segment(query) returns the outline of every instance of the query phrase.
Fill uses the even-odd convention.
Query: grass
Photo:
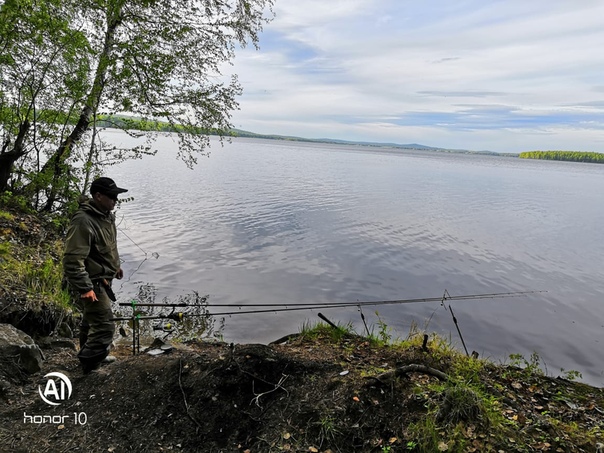
[[[454,426],[461,422],[477,423],[485,412],[483,403],[478,393],[469,385],[463,382],[457,382],[447,382],[442,393],[442,400],[439,405],[439,409],[436,415],[437,420],[442,424],[446,426]]]
[[[0,313],[5,321],[14,323],[23,330],[31,334],[49,334],[65,320],[70,318],[74,311],[71,296],[63,286],[63,272],[61,258],[63,251],[63,243],[54,230],[48,228],[31,215],[13,214],[0,211],[0,290]]]
[[[378,320],[377,323],[377,333],[376,330],[376,326],[372,326],[368,336],[369,339],[374,345],[383,346],[393,343],[392,334],[392,328],[388,326],[384,320],[380,316],[378,311],[376,311],[375,314]]]
[[[300,336],[304,339],[312,341],[322,338],[328,338],[334,343],[338,343],[348,336],[356,334],[351,323],[343,325],[338,324],[334,329],[334,327],[322,322],[314,323],[310,323],[309,321],[305,321],[301,327],[300,332]]]
[[[380,317],[377,325],[369,331],[369,336],[362,336],[355,333],[350,324],[334,327],[320,323],[315,325],[305,324],[302,330],[302,339],[332,342],[345,353],[364,343],[370,346],[373,355],[381,355],[383,351],[393,351],[402,363],[421,363],[447,373],[448,380],[420,379],[409,389],[422,409],[405,423],[404,430],[398,434],[402,442],[392,446],[392,451],[434,452],[445,451],[449,452],[508,451],[522,452],[537,451],[577,451],[576,446],[594,445],[604,438],[604,424],[596,422],[600,417],[593,408],[604,405],[602,393],[594,392],[594,388],[583,384],[566,381],[562,384],[546,375],[537,352],[527,359],[518,354],[511,355],[509,364],[497,365],[487,360],[469,357],[454,347],[451,340],[433,333],[429,337],[425,348],[424,332],[414,326],[404,340],[392,340],[391,330]],[[366,364],[357,373],[361,380],[389,371],[376,364]],[[593,423],[578,424],[572,415],[579,408],[594,411]],[[328,441],[333,425],[332,420],[327,418],[321,422],[321,437]],[[571,371],[565,374],[573,379],[578,373]],[[355,347],[351,339],[354,335],[358,340]],[[539,398],[546,398],[543,404]]]
[[[541,360],[537,352],[533,351],[533,352],[528,360],[524,358],[524,356],[520,354],[512,354],[509,356],[510,360],[510,365],[516,367],[520,368],[524,370],[525,374],[529,375],[536,374],[544,374],[540,364]]]
[[[0,245],[0,259],[4,260],[10,257],[10,256],[12,249],[11,244],[8,242],[1,242]]]
[[[44,248],[28,247],[22,247],[17,251],[15,246],[7,242],[2,242],[0,247],[0,283],[7,287],[22,291],[27,294],[26,305],[31,309],[38,310],[43,305],[54,305],[63,309],[71,309],[71,298],[68,292],[62,288],[63,273],[61,264],[57,257],[61,255],[61,246],[59,242],[45,244]]]
[[[325,442],[331,442],[340,434],[340,430],[336,426],[337,423],[335,418],[330,415],[324,415],[317,423],[319,426],[319,444],[321,445]]]
[[[8,212],[0,210],[0,220],[9,221],[9,222],[14,220],[14,215]]]

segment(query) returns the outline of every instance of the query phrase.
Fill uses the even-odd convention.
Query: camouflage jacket
[[[66,236],[63,263],[65,277],[72,288],[81,294],[93,289],[93,280],[114,278],[120,268],[120,261],[117,247],[115,217],[112,213],[105,213],[98,209],[89,199],[81,204],[79,209],[73,217]]]

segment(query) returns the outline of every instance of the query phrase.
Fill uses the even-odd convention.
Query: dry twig
[[[367,379],[372,379],[377,381],[383,385],[385,380],[388,380],[398,376],[405,375],[411,372],[416,372],[431,375],[441,380],[445,381],[449,379],[449,376],[445,373],[436,369],[424,365],[416,364],[412,364],[400,367],[399,367],[394,370],[383,373],[376,376],[371,376]]]
[[[267,391],[259,394],[254,393],[255,397],[250,402],[250,406],[254,401],[258,407],[261,407],[259,401],[260,397],[261,397],[268,394],[280,389],[284,390],[289,396],[289,392],[281,385],[289,376],[290,375],[282,375],[281,379],[279,381],[272,390]],[[252,381],[252,385],[254,385],[253,383]]]
[[[181,378],[182,376],[182,359],[179,359],[179,378],[178,376],[179,386],[182,394],[186,412],[189,418],[196,424],[198,428],[202,428],[202,427],[198,421],[191,415],[190,411],[190,407],[187,401],[185,392],[184,391]]]

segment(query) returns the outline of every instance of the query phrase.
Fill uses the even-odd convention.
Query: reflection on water
[[[539,354],[553,375],[562,368],[580,370],[587,382],[604,386],[604,311],[600,301],[604,288],[604,243],[598,239],[604,222],[604,165],[536,161],[438,153],[369,151],[365,148],[239,139],[221,149],[219,145],[191,171],[175,159],[171,140],[164,137],[158,157],[125,163],[111,170],[111,176],[129,188],[135,201],[123,204],[117,212],[121,236],[120,248],[128,281],[121,288],[122,299],[136,294],[135,281],[153,282],[161,294],[171,297],[193,291],[210,295],[213,303],[238,304],[298,302],[345,302],[442,296],[445,289],[452,295],[535,290],[548,292],[519,298],[453,302],[453,307],[469,349],[502,361],[509,353]],[[280,313],[229,317],[226,321],[225,338],[237,342],[267,342],[299,329],[305,318],[318,322],[315,312]],[[458,339],[450,314],[438,303],[378,307],[379,315],[403,338],[414,322]],[[331,319],[354,323],[360,333],[363,329],[357,308],[329,310]],[[116,132],[106,132],[111,141],[127,140]],[[375,323],[374,309],[364,309],[364,315]],[[159,254],[140,265],[146,254]]]

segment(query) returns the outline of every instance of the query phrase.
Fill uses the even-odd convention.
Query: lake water
[[[514,298],[455,301],[451,302],[467,347],[499,363],[515,352],[528,357],[536,351],[549,374],[558,375],[561,369],[581,371],[584,382],[604,387],[604,240],[604,165],[524,160],[514,158],[413,151],[378,150],[373,148],[237,138],[222,148],[215,141],[210,158],[202,158],[192,171],[174,157],[175,146],[170,137],[163,137],[158,156],[111,167],[108,173],[135,198],[117,209],[120,246],[126,278],[118,288],[121,302],[135,296],[141,281],[154,284],[158,302],[196,291],[209,295],[212,304],[293,303],[326,303],[441,297],[446,289],[452,295],[529,291],[548,291]],[[443,334],[462,347],[449,311],[438,302],[363,308],[368,325],[377,325],[376,309],[395,337],[406,337],[412,324]],[[305,321],[318,322],[317,310],[227,316],[224,332],[225,341],[266,343],[298,330]],[[358,308],[341,308],[322,311],[335,322],[352,322],[358,332],[365,332]],[[105,138],[115,143],[131,140],[117,131],[105,131]]]

